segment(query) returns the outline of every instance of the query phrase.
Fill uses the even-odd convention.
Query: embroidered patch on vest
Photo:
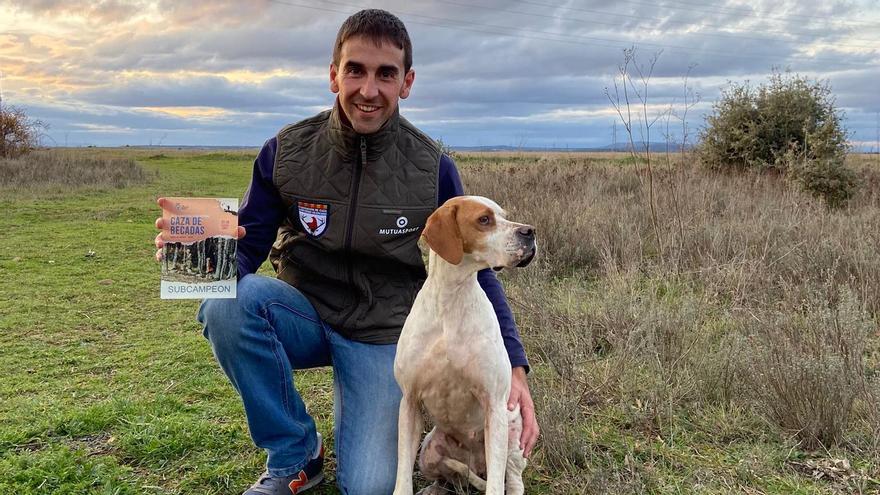
[[[298,211],[301,224],[307,233],[315,237],[319,237],[325,231],[328,217],[328,204],[311,203],[303,201],[298,201]]]

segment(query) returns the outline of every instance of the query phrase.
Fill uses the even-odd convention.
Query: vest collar
[[[382,127],[374,133],[365,135],[359,134],[349,125],[342,121],[342,112],[337,98],[331,111],[329,136],[334,149],[347,159],[357,159],[360,153],[361,137],[365,138],[367,147],[367,161],[373,161],[380,156],[397,142],[399,126],[399,106]]]

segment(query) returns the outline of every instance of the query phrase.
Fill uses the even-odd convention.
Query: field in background
[[[880,341],[875,317],[880,309],[880,177],[875,156],[854,156],[866,186],[848,209],[832,212],[778,178],[754,175],[722,176],[684,165],[657,169],[657,227],[653,225],[645,202],[644,179],[626,154],[489,153],[456,156],[468,191],[493,197],[517,219],[537,224],[541,257],[528,269],[502,273],[532,364],[531,383],[544,436],[527,471],[527,494],[722,492],[753,493],[870,493],[880,490]],[[250,444],[240,404],[215,362],[194,318],[197,302],[158,300],[158,266],[152,259],[157,195],[241,197],[250,177],[253,152],[218,153],[162,150],[78,150],[73,152],[136,159],[147,174],[125,186],[32,186],[23,191],[1,187],[0,268],[3,285],[0,309],[0,493],[240,493],[262,469],[263,456]],[[329,371],[299,372],[295,378],[322,433],[332,442],[332,386]],[[317,493],[337,493],[331,483]]]

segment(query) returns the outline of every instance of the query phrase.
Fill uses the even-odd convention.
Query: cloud
[[[238,111],[262,111],[293,106],[310,106],[324,102],[323,98],[318,97],[318,87],[327,86],[323,79],[319,82],[313,79],[288,78],[273,78],[261,84],[236,84],[223,77],[211,76],[160,78],[139,77],[125,78],[97,88],[77,92],[70,95],[79,101],[103,105],[122,107],[210,107]],[[267,91],[264,87],[273,87],[275,91]]]
[[[413,41],[416,82],[411,97],[402,103],[403,113],[426,130],[452,144],[509,144],[523,140],[544,145],[608,144],[614,117],[604,90],[611,87],[626,48],[636,46],[638,64],[646,69],[651,56],[662,49],[650,82],[650,101],[658,111],[683,98],[683,79],[690,69],[689,83],[704,99],[693,115],[698,121],[728,81],[764,81],[773,67],[787,68],[815,78],[828,78],[856,136],[869,140],[880,104],[876,89],[880,18],[870,0],[725,2],[707,6],[684,0],[622,0],[612,4],[598,0],[558,2],[547,0],[482,0],[478,5],[466,0],[380,0],[377,6],[394,11],[406,22]],[[21,103],[52,124],[52,137],[93,135],[104,144],[168,132],[165,143],[222,144],[259,144],[286,122],[298,120],[334,102],[327,84],[327,68],[339,23],[361,6],[341,0],[318,3],[296,0],[215,1],[129,0],[9,0],[0,7],[0,68],[3,72],[4,99]]]
[[[102,0],[98,1],[80,0],[12,0],[8,2],[11,7],[22,13],[30,14],[44,18],[58,18],[74,16],[94,25],[106,25],[124,21],[137,14],[144,6],[144,2],[137,2],[118,0]]]

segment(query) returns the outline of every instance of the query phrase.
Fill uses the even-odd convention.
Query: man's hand
[[[155,225],[160,231],[155,238],[154,243],[157,249],[155,256],[157,261],[161,262],[162,258],[162,249],[164,245],[164,240],[162,237],[163,232],[162,231],[166,227],[164,218],[160,217],[155,220]],[[246,235],[246,231],[244,227],[238,226],[235,238],[240,239]],[[157,198],[157,203],[163,210],[168,201],[164,197]]]
[[[515,367],[512,371],[512,379],[510,396],[508,400],[508,410],[514,410],[517,404],[519,404],[523,422],[523,428],[520,440],[520,446],[524,451],[524,457],[528,458],[536,442],[539,435],[539,427],[536,419],[533,401],[531,397],[526,375],[525,368],[521,367]]]

